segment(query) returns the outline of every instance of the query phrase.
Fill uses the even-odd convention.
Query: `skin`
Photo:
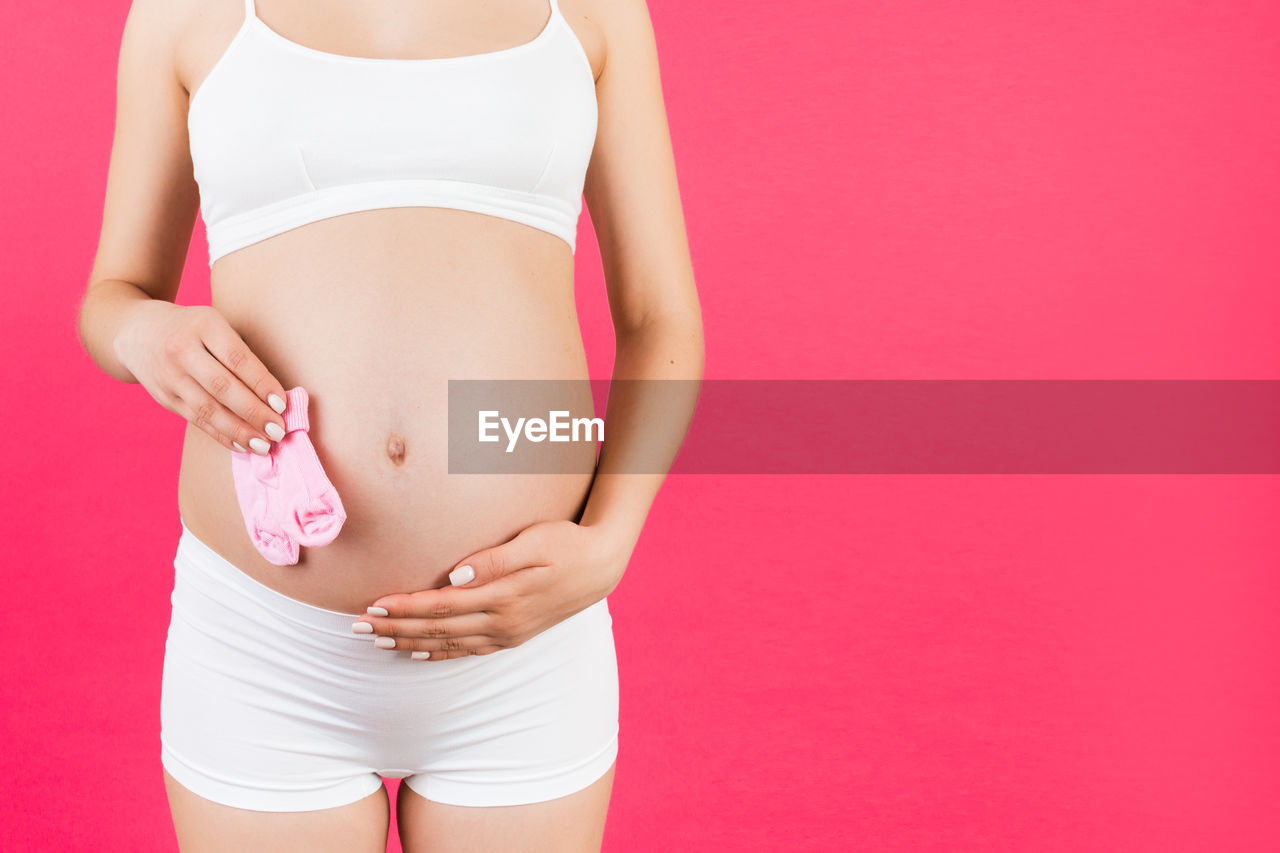
[[[241,0],[135,0],[126,23],[118,71],[117,116],[98,251],[77,321],[82,344],[101,369],[121,381],[141,383],[162,407],[187,420],[179,484],[179,512],[194,534],[254,579],[298,600],[346,613],[400,652],[429,653],[421,663],[513,647],[611,593],[619,582],[664,475],[627,473],[621,461],[641,450],[669,464],[689,423],[693,398],[657,399],[616,383],[605,416],[607,436],[595,475],[447,475],[445,412],[448,378],[587,379],[586,362],[574,307],[572,253],[560,238],[519,223],[465,211],[430,208],[371,210],[314,222],[225,255],[211,269],[212,306],[174,306],[199,202],[185,129],[188,103],[242,22]],[[584,192],[600,248],[616,339],[614,379],[699,379],[704,365],[702,329],[661,88],[653,30],[644,0],[563,0],[561,8],[583,47],[596,81],[599,125]],[[355,56],[399,58],[462,56],[530,41],[547,20],[545,0],[480,5],[454,0],[352,4],[335,0],[260,0],[257,15],[275,31],[318,50]],[[284,421],[267,401],[299,383],[311,393],[311,438],[349,517],[332,544],[304,551],[297,566],[273,567],[247,541],[226,454]],[[612,767],[599,781],[567,797],[522,806],[471,808],[429,802],[401,785],[396,812],[406,851],[599,850],[613,778]],[[175,825],[183,850],[279,849],[336,850],[385,849],[389,806],[385,790],[349,806],[317,812],[278,814],[233,809],[198,798],[164,774]],[[471,565],[475,579],[455,587],[450,571]]]

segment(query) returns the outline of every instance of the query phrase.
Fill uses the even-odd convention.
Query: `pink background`
[[[1280,844],[1280,673],[1279,483],[1275,476],[680,476],[667,482],[623,583],[612,597],[622,682],[622,736],[605,850],[1273,850]],[[1273,2],[877,3],[652,2],[683,198],[706,319],[709,378],[1279,378],[1280,8]],[[73,317],[95,250],[113,119],[115,61],[127,3],[18,4],[6,15],[0,223],[8,281],[0,291],[7,444],[2,454],[6,628],[1,635],[0,849],[174,850],[158,759],[160,673],[177,532],[176,481],[182,423],[139,388],[111,381],[77,347]],[[585,217],[578,256],[581,311],[595,376],[607,376],[612,352],[598,256]],[[179,302],[208,300],[205,244],[198,226]]]

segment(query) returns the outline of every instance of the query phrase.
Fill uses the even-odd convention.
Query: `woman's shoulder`
[[[644,44],[651,39],[652,30],[647,0],[556,0],[561,13],[577,35],[590,62],[594,77],[598,81],[611,54],[623,55],[632,52],[626,45]]]

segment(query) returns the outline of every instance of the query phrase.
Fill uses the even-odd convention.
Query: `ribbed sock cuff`
[[[286,406],[283,416],[286,434],[298,430],[309,431],[308,407],[309,399],[308,394],[302,386],[297,386],[286,391]]]

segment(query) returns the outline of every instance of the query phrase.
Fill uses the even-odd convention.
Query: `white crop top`
[[[316,220],[368,209],[419,206],[462,209],[517,221],[562,237],[574,252],[586,170],[595,141],[598,114],[593,73],[582,46],[554,0],[545,26],[533,40],[505,49],[455,57],[408,59],[356,57],[323,52],[286,39],[257,18],[253,0],[245,0],[245,21],[191,99],[187,121],[191,153],[209,247],[209,267],[222,255]]]

